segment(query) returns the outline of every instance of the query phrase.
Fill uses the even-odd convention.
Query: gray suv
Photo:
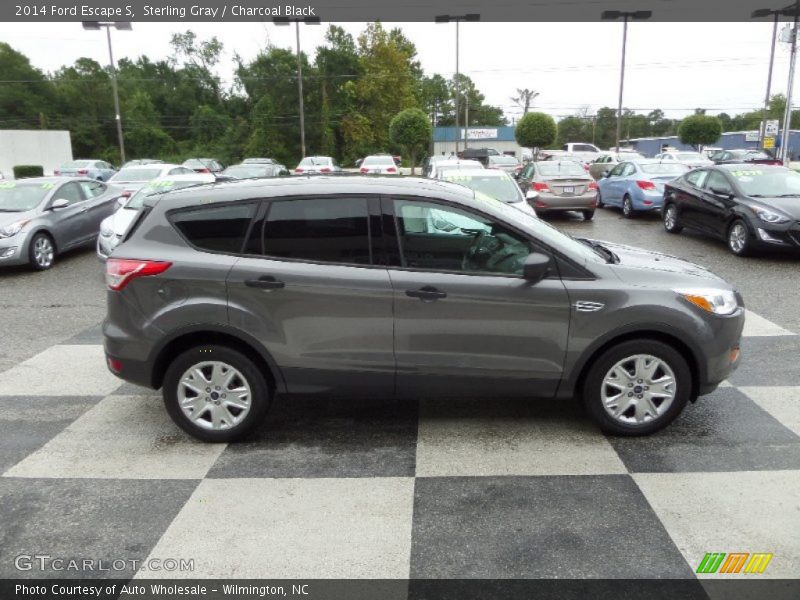
[[[107,263],[108,315],[103,327],[108,368],[124,380],[162,390],[167,411],[187,433],[206,441],[238,440],[262,420],[274,395],[325,394],[351,397],[395,396],[399,398],[438,396],[581,398],[592,416],[606,432],[623,435],[650,434],[671,422],[689,401],[713,390],[737,367],[744,312],[742,299],[731,285],[699,266],[665,255],[621,245],[574,238],[506,204],[479,196],[462,186],[434,180],[410,178],[356,178],[347,176],[238,181],[188,188],[150,197]]]

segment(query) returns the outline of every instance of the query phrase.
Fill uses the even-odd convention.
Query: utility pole
[[[791,42],[790,59],[789,76],[786,95],[786,104],[783,122],[783,130],[781,150],[781,158],[785,166],[788,166],[791,157],[789,151],[793,89],[796,59],[797,43],[797,34],[798,16],[800,13],[800,0],[796,0],[793,12],[793,27],[791,33]]]
[[[780,15],[784,12],[783,9],[776,10],[768,9],[761,9],[753,11],[751,18],[758,18],[771,15],[774,16],[769,66],[763,114],[760,133],[762,149],[764,147],[764,141],[766,137],[766,124],[768,116],[774,61],[778,23]]]

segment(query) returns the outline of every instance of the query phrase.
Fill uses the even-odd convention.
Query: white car
[[[380,174],[399,175],[399,171],[393,157],[390,155],[372,155],[365,158],[360,165],[360,173],[365,174]]]
[[[527,201],[515,180],[505,171],[497,169],[455,169],[444,172],[439,179],[465,186],[475,191],[476,198],[485,197],[500,201],[516,208],[535,218],[537,214],[533,208]]]
[[[699,152],[689,151],[668,151],[655,155],[654,159],[665,160],[670,160],[682,163],[692,168],[696,168],[710,166],[714,164],[707,156]]]
[[[210,183],[216,181],[216,177],[212,174],[197,173],[190,170],[190,174],[182,174],[160,177],[147,183],[130,197],[116,212],[102,221],[97,241],[97,256],[103,263],[119,243],[141,208],[146,197],[152,195],[197,184]]]
[[[483,165],[477,160],[450,159],[433,163],[429,177],[440,179],[442,174],[449,170],[470,169],[484,169]]]
[[[168,176],[187,175],[195,173],[192,169],[176,164],[166,164],[161,163],[157,164],[136,165],[123,168],[109,179],[109,183],[124,189],[123,197],[128,197],[143,187],[149,182],[159,178]]]
[[[322,156],[309,156],[302,159],[294,171],[294,174],[298,175],[324,173],[329,173],[342,172],[341,168],[332,157]]]

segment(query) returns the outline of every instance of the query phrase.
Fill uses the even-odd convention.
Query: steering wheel
[[[478,263],[477,258],[482,249],[483,242],[486,237],[486,230],[482,229],[474,238],[466,251],[462,260],[462,269],[466,271],[473,270],[477,270],[480,266]]]

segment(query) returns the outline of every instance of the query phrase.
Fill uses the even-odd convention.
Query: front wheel
[[[263,420],[270,403],[269,390],[264,376],[254,362],[242,353],[224,346],[204,345],[188,350],[178,356],[170,365],[164,377],[163,394],[166,410],[174,422],[187,433],[198,439],[208,442],[228,442],[242,438]]]
[[[750,234],[746,225],[741,219],[737,219],[730,226],[728,230],[727,241],[730,251],[734,254],[743,257],[752,254],[752,243]]]
[[[663,219],[664,227],[667,232],[677,234],[682,231],[683,227],[679,222],[677,207],[673,204],[668,204],[665,208],[663,214]]]
[[[692,388],[692,374],[686,360],[671,346],[659,341],[642,339],[624,342],[610,348],[597,358],[588,371],[583,388],[583,399],[587,410],[603,431],[616,435],[629,436],[646,435],[664,428],[678,416],[689,400]]]
[[[41,232],[34,235],[30,243],[29,250],[29,264],[36,270],[47,270],[53,266],[55,255],[55,247],[52,238],[46,233]]]

